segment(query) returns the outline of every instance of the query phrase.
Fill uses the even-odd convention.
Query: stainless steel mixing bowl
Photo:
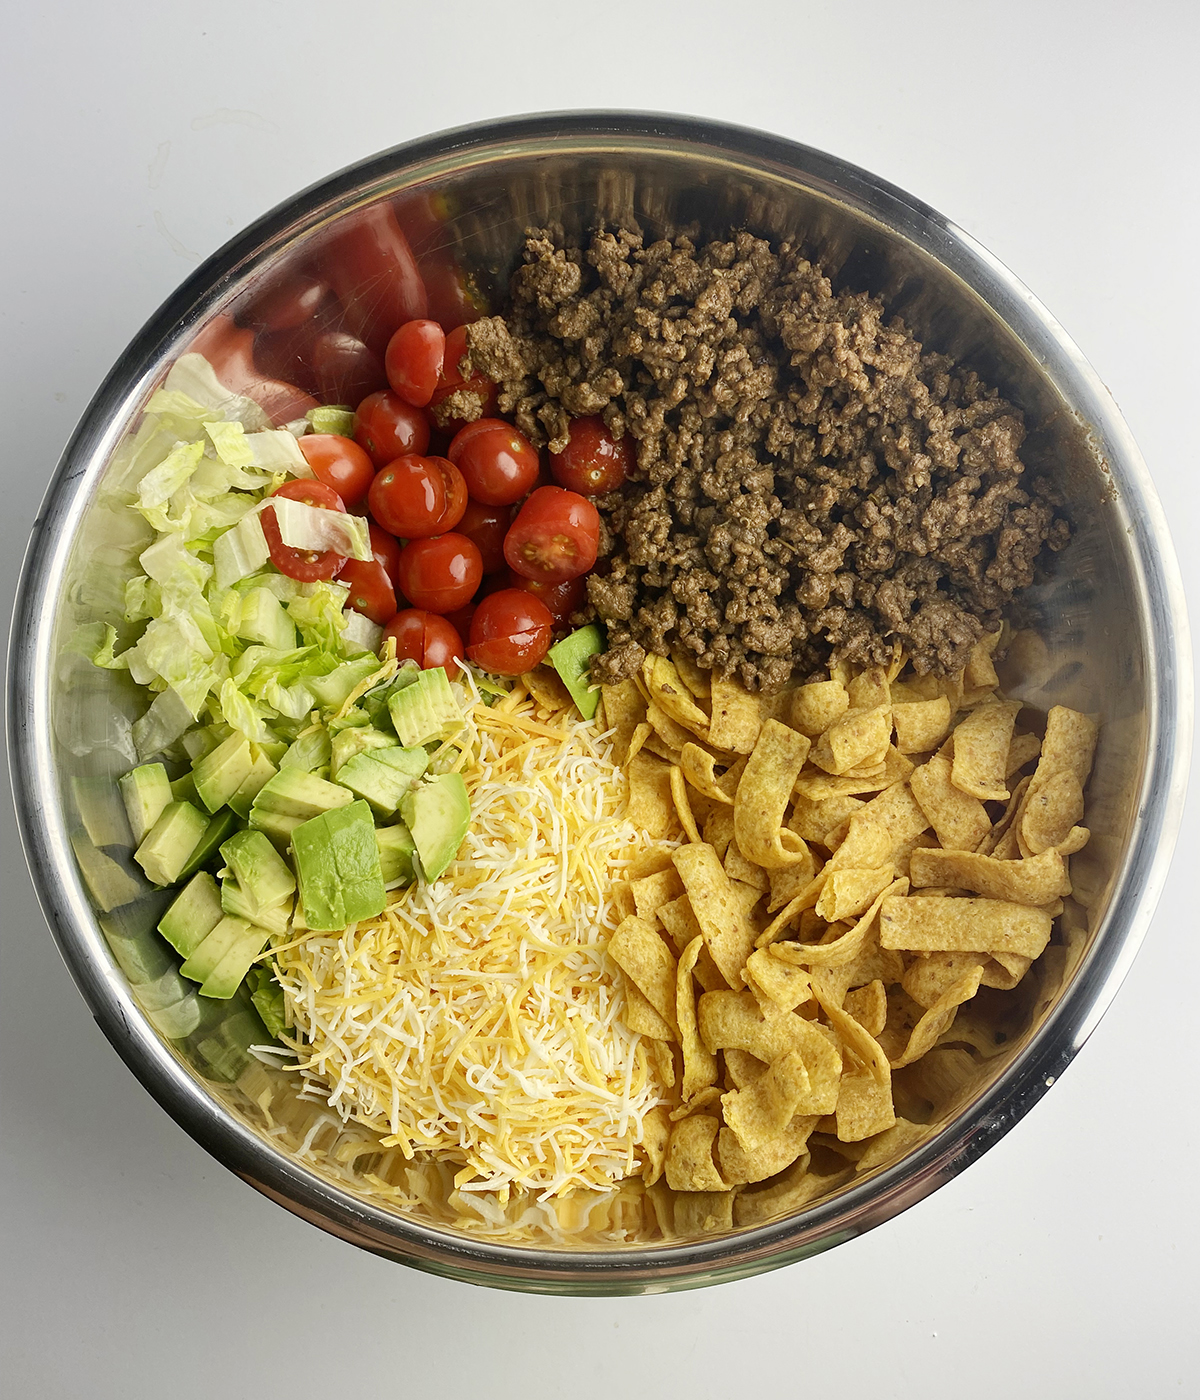
[[[574,114],[531,117],[445,133],[377,155],[288,200],[211,257],[148,322],[101,386],[63,456],[32,537],[13,628],[10,707],[14,783],[29,863],[58,946],[102,1028],[126,1063],[177,1122],[230,1169],[296,1214],[366,1249],[463,1280],[538,1291],[596,1293],[654,1291],[731,1279],[797,1260],[874,1226],[937,1188],[1000,1138],[1060,1076],[1111,1000],[1150,921],[1179,824],[1190,744],[1190,663],[1182,589],[1165,521],[1141,458],[1107,391],[1051,315],[973,239],[917,199],[829,155],[759,133],[695,120],[647,115]],[[453,251],[491,291],[503,288],[527,225],[558,221],[570,230],[635,221],[651,234],[745,227],[773,238],[797,236],[828,265],[838,283],[879,293],[927,345],[962,358],[1025,410],[1030,429],[1025,458],[1054,474],[1070,504],[1076,535],[1052,575],[1023,598],[1021,611],[1046,644],[1023,658],[1017,693],[1041,710],[1057,702],[1100,713],[1101,741],[1087,802],[1093,840],[1074,867],[1089,926],[1024,1006],[1024,1021],[917,1149],[795,1214],[733,1233],[600,1244],[586,1234],[518,1242],[455,1231],[418,1209],[394,1209],[357,1190],[349,1174],[273,1139],[253,1100],[261,1067],[244,1055],[248,1021],[238,1004],[199,1007],[152,927],[162,903],[142,883],[107,912],[98,909],[80,872],[129,871],[127,838],[110,780],[135,761],[129,733],[141,703],[117,673],[94,669],[80,653],[80,629],[119,615],[136,545],[113,485],[123,440],[168,366],[212,317],[236,309],[311,255],[341,219],[386,198],[420,249]]]

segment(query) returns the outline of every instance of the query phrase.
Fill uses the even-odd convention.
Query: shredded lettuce
[[[283,496],[275,496],[266,503],[274,512],[282,543],[289,547],[318,553],[329,550],[356,560],[369,560],[373,558],[366,519],[348,513],[309,505]]]
[[[355,411],[346,406],[322,406],[308,411],[306,418],[313,433],[339,435],[353,438],[356,419]]]

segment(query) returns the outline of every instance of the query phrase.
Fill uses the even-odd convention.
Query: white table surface
[[[354,159],[431,130],[522,111],[604,106],[672,110],[735,120],[833,151],[922,196],[978,237],[1050,306],[1110,386],[1144,452],[1176,531],[1194,616],[1199,598],[1197,413],[1198,14],[1191,3],[886,3],[629,4],[532,6],[274,3],[45,0],[8,9],[4,41],[0,342],[1,585],[8,607],[30,523],[63,444],[106,370],[146,317],[202,257],[283,197]],[[421,1394],[578,1397],[820,1393],[907,1398],[1197,1395],[1197,1018],[1200,968],[1196,899],[1197,813],[1194,800],[1152,932],[1116,1002],[1069,1072],[1015,1130],[958,1180],[877,1231],[786,1271],[700,1293],[637,1299],[544,1299],[470,1289],[373,1258],[300,1222],[237,1181],[176,1127],[117,1060],[64,970],[35,901],[6,803],[3,813],[1,1389],[29,1400]]]

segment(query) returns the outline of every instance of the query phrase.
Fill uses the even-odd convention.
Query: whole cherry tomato
[[[424,610],[406,609],[397,613],[384,630],[384,637],[395,637],[397,659],[413,659],[425,670],[444,666],[450,679],[458,674],[459,669],[454,660],[464,658],[465,650],[460,635],[447,619]]]
[[[367,561],[348,559],[338,576],[339,582],[349,584],[350,590],[345,606],[355,610],[381,626],[389,622],[397,611],[396,594],[391,580],[385,568],[374,558]]]
[[[416,607],[443,615],[463,607],[470,601],[479,587],[483,574],[480,552],[472,540],[461,534],[450,533],[430,538],[416,539],[401,551],[398,569],[399,585],[405,597]]]
[[[600,417],[584,417],[572,420],[568,430],[569,442],[562,452],[550,455],[550,466],[555,480],[562,486],[586,496],[600,495],[620,488],[636,464],[632,440],[628,434],[615,441]]]
[[[354,438],[367,452],[377,468],[381,468],[403,455],[419,455],[425,451],[429,441],[429,423],[423,411],[407,403],[392,392],[385,390],[370,394],[358,404]]]
[[[365,498],[375,475],[374,467],[367,453],[353,440],[337,434],[306,434],[298,440],[300,450],[317,478],[334,489],[349,509],[356,506]]]
[[[272,562],[282,574],[302,582],[331,579],[337,575],[347,562],[345,557],[332,550],[318,552],[303,550],[284,544],[274,510],[270,506],[261,512],[260,519]],[[280,487],[273,495],[296,500],[311,506],[345,512],[344,502],[332,487],[318,480],[292,480]]]
[[[565,624],[573,613],[577,611],[584,605],[587,596],[586,583],[582,576],[559,583],[550,583],[522,577],[510,569],[507,574],[509,587],[521,589],[542,601],[552,616],[557,627]]]
[[[381,356],[391,335],[403,322],[428,316],[426,290],[408,242],[397,221],[393,208],[383,202],[343,219],[322,250],[318,268],[332,286],[342,304],[346,328]]]
[[[410,404],[422,408],[430,402],[442,371],[447,336],[440,325],[434,320],[414,320],[402,325],[394,334],[388,344],[385,359],[387,379],[393,391]]]
[[[462,518],[467,504],[467,492],[462,476],[454,465],[444,458],[408,455],[396,458],[376,475],[368,493],[369,510],[378,523],[401,539],[425,538],[452,530]]]
[[[323,400],[328,403],[359,404],[369,395],[387,389],[387,379],[382,361],[363,341],[345,331],[326,330],[316,335],[308,351],[308,357]]]
[[[477,500],[469,499],[463,515],[456,528],[458,532],[473,540],[480,552],[484,573],[491,574],[505,569],[504,540],[511,523],[512,513],[508,506],[481,505]]]
[[[478,605],[471,621],[467,657],[486,671],[502,675],[518,675],[534,667],[544,659],[552,640],[553,619],[544,604],[523,590],[509,589],[487,595]]]
[[[477,395],[482,405],[482,412],[487,415],[494,406],[497,389],[495,383],[473,368],[469,378],[464,378],[459,367],[461,361],[468,353],[466,338],[467,327],[463,325],[449,332],[446,339],[443,368],[429,405],[431,409],[436,408],[454,393],[465,390]]]
[[[445,615],[445,620],[452,625],[460,637],[469,635],[470,624],[477,606],[476,602],[472,602]]]
[[[401,546],[398,540],[373,521],[368,521],[370,542],[374,560],[383,567],[394,587],[398,587],[397,578],[397,568]]]
[[[600,520],[595,506],[583,496],[556,486],[545,486],[535,490],[521,508],[505,540],[505,557],[510,567],[521,576],[551,583],[559,583],[586,573],[594,564],[597,556]]]
[[[485,505],[511,505],[526,496],[537,482],[539,471],[539,453],[516,428],[498,419],[480,419],[460,430],[451,443],[448,454],[463,473],[471,497]]]

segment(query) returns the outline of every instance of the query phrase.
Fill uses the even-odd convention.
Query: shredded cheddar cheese
[[[455,738],[458,756],[446,755],[464,777],[471,803],[471,828],[457,859],[439,880],[401,889],[381,916],[334,934],[308,933],[274,949],[307,1097],[321,1097],[343,1118],[363,1123],[408,1157],[421,1150],[455,1166],[454,1188],[462,1192],[497,1192],[502,1201],[515,1186],[549,1199],[579,1188],[610,1188],[634,1169],[644,1114],[660,1100],[659,1087],[640,1038],[623,1024],[624,988],[605,948],[618,920],[609,889],[647,839],[624,817],[628,787],[607,740],[588,722],[542,713],[518,692],[491,709],[463,689],[466,730]]]

